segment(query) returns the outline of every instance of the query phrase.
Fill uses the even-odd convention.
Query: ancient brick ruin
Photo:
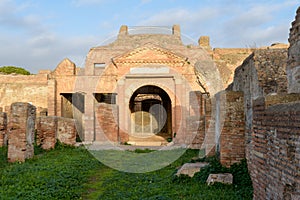
[[[252,134],[250,138],[247,150],[248,154],[248,165],[253,183],[254,191],[254,199],[300,199],[300,150],[300,94],[299,86],[300,42],[300,8],[298,8],[296,18],[292,25],[289,38],[290,46],[288,50],[287,67],[286,67],[288,83],[287,90],[289,94],[285,94],[285,89],[277,91],[277,94],[260,96],[253,101],[252,106]],[[285,86],[285,82],[280,81],[274,86]],[[282,67],[286,64],[282,62]]]
[[[36,106],[36,115],[37,143],[45,149],[54,148],[56,141],[74,145],[77,133],[84,143],[93,143],[102,144],[107,142],[117,145],[128,143],[134,145],[178,145],[205,150],[206,155],[219,154],[221,163],[225,166],[229,166],[246,158],[254,189],[254,199],[300,199],[300,131],[300,7],[290,30],[289,45],[279,44],[253,49],[244,48],[236,49],[211,48],[208,36],[201,36],[197,45],[184,45],[181,40],[180,27],[174,24],[169,34],[132,34],[127,26],[121,26],[117,39],[109,44],[92,48],[88,54],[84,68],[79,68],[68,59],[63,60],[54,71],[45,70],[36,75],[28,77],[17,75],[0,75],[0,116],[0,146],[6,145],[8,137],[9,160],[22,160],[32,156],[32,133]],[[22,107],[20,103],[12,104],[19,101],[26,102]]]
[[[75,145],[77,133],[76,123],[75,119],[66,118],[54,116],[41,116],[36,119],[36,107],[31,104],[23,102],[16,102],[11,105],[9,112],[0,112],[0,147],[8,146],[8,162],[24,162],[25,160],[34,156],[34,146],[35,144],[46,150],[55,148],[57,142],[68,145]]]

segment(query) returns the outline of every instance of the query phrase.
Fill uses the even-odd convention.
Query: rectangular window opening
[[[94,96],[98,103],[114,104],[116,104],[116,95],[118,94],[114,93],[94,93]]]
[[[106,63],[94,63],[94,67],[101,68],[105,68],[106,67]]]

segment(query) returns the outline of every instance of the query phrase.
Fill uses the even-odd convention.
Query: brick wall
[[[0,112],[0,147],[5,146],[7,142],[6,140],[7,134],[7,114],[3,112]]]
[[[34,153],[34,141],[35,125],[36,109],[33,105],[26,103],[20,103],[18,102],[11,105],[11,111],[9,116],[8,133],[8,161],[10,162],[21,161],[25,161],[25,159],[33,157]]]
[[[118,123],[119,118],[118,113],[118,105],[113,104],[99,103],[96,112],[96,118],[98,126],[96,126],[96,138],[95,138],[97,142],[127,142],[129,136],[120,129],[119,130]]]
[[[233,164],[238,162],[245,158],[245,125],[244,116],[243,97],[243,93],[241,92],[224,91],[217,94],[216,97],[216,139],[217,149],[220,156],[220,160],[221,164],[228,167]]]
[[[36,106],[37,110],[37,116],[41,110],[48,107],[47,100],[47,84],[48,74],[38,74],[36,75],[0,75],[0,107],[9,107],[12,103],[17,102],[21,102],[30,103]]]
[[[248,164],[251,177],[253,182],[254,192],[254,199],[300,199],[300,176],[299,172],[300,168],[300,142],[300,101],[280,104],[282,99],[280,96],[277,103],[276,101],[276,97],[272,96],[271,103],[268,98],[259,98],[253,102],[253,131],[251,147]],[[299,94],[298,99],[300,98]]]

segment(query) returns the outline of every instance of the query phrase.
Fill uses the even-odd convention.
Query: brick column
[[[22,103],[18,102],[11,105],[11,111],[9,117],[9,121],[8,128],[9,132],[8,141],[8,161],[11,162],[20,161],[24,163],[25,159],[33,157],[34,153],[34,140],[35,128],[36,108],[32,105],[28,103]]]
[[[6,142],[7,132],[7,114],[3,112],[0,112],[0,147],[5,146],[6,146],[7,140]]]

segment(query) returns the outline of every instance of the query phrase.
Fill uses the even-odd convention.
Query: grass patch
[[[98,199],[112,200],[119,199],[146,199],[150,200],[179,199],[193,200],[198,199],[252,199],[252,188],[245,160],[239,165],[235,165],[229,169],[222,167],[215,158],[206,159],[211,163],[211,167],[205,169],[191,178],[184,176],[176,177],[175,174],[179,167],[199,154],[198,150],[187,150],[180,158],[163,168],[153,172],[143,173],[129,173],[115,170],[100,163],[84,148],[76,148],[62,145],[58,145],[55,150],[47,151],[39,150],[34,158],[28,160],[24,163],[7,163],[7,148],[4,147],[0,148],[0,199]],[[145,151],[131,152],[107,150],[101,152],[98,156],[106,156],[114,161],[119,160],[117,164],[120,165],[124,161],[130,161],[138,156],[138,158],[148,158],[150,153],[154,162],[160,161],[155,159],[157,151]],[[231,172],[234,176],[234,185],[228,185],[217,184],[212,186],[208,186],[203,182],[209,172]],[[163,159],[168,159],[168,155],[176,155],[178,150],[172,151],[163,151],[161,155]],[[129,157],[127,153],[131,153]]]
[[[54,150],[42,153],[32,159],[27,160],[25,163],[16,163],[10,164],[6,163],[2,168],[0,172],[0,199],[76,199],[80,199],[83,192],[83,184],[87,181],[93,170],[98,168],[100,164],[83,148],[73,148],[66,146],[60,146]],[[1,149],[0,155],[6,150]]]
[[[98,171],[98,175],[94,176],[86,186],[88,192],[84,195],[84,199],[108,199],[106,200],[123,199],[133,200],[142,199],[162,199],[184,199],[188,200],[203,199],[226,199],[230,200],[239,199],[252,199],[252,187],[250,178],[248,174],[246,162],[244,161],[239,165],[235,165],[230,169],[222,167],[215,157],[204,160],[211,163],[210,167],[205,168],[202,172],[197,174],[192,178],[185,176],[176,177],[175,174],[178,168],[183,164],[189,161],[200,153],[196,150],[187,150],[184,155],[177,160],[166,167],[153,172],[143,173],[128,173],[119,171],[104,167]],[[221,172],[231,172],[234,176],[234,184],[230,185],[216,184],[212,186],[207,186],[205,183],[209,173],[218,173]]]

